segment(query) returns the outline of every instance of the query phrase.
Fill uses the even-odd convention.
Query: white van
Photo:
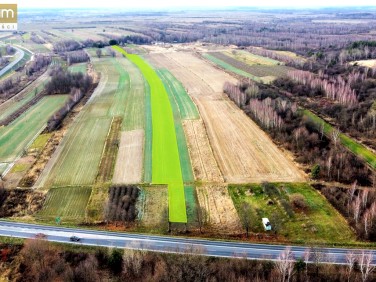
[[[262,218],[262,221],[265,231],[271,231],[272,229],[272,227],[268,218]]]

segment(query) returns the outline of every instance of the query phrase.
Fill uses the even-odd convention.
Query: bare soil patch
[[[131,184],[140,183],[142,179],[143,159],[144,130],[140,129],[121,133],[120,145],[116,162],[113,180],[113,184]]]

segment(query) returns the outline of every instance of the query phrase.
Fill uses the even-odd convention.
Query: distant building
[[[272,227],[268,218],[262,218],[262,221],[265,231],[271,231],[272,229]]]

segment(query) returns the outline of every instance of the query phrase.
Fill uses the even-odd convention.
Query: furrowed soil
[[[209,225],[214,229],[219,229],[223,232],[241,232],[242,228],[236,209],[230,196],[228,192],[227,186],[222,184],[215,184],[211,185],[205,185],[196,187],[197,195],[200,206],[205,209],[208,216]]]
[[[213,154],[206,132],[204,125],[202,120],[185,120],[183,124],[187,139],[191,160],[193,170],[196,180],[212,182],[223,182],[223,178]]]
[[[206,128],[211,145],[225,181],[229,183],[250,183],[266,181],[275,182],[279,181],[290,182],[304,181],[304,177],[292,161],[287,158],[284,154],[259,127],[222,93],[222,88],[225,81],[236,83],[236,79],[212,66],[190,53],[176,53],[150,54],[149,57],[157,64],[170,70],[183,84],[197,105]]]

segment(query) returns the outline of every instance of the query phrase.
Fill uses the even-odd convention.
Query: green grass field
[[[13,113],[26,104],[35,97],[35,93],[39,94],[44,88],[46,82],[44,82],[36,86],[34,89],[25,94],[24,98],[20,100],[6,106],[6,108],[2,109],[0,112],[0,120],[2,120],[6,118]]]
[[[61,186],[76,185],[89,185],[94,184],[102,154],[103,149],[106,138],[111,122],[111,118],[100,117],[102,118],[92,118],[85,120],[81,120],[73,126],[67,136],[67,143],[66,143],[63,151],[55,165],[53,173],[50,174],[53,179],[53,186],[57,187]]]
[[[124,107],[122,129],[122,131],[128,131],[138,129],[144,129],[146,122],[146,117],[145,108],[147,92],[144,85],[145,83],[142,75],[139,69],[132,63],[128,60],[122,58],[119,62],[122,68],[128,72],[130,79],[129,88]]]
[[[37,137],[32,144],[29,149],[32,150],[41,150],[47,143],[50,138],[51,138],[52,134],[53,133],[44,133],[46,134],[42,134]]]
[[[285,63],[270,58],[257,55],[248,52],[243,50],[233,50],[232,52],[228,51],[229,52],[224,52],[225,54],[234,58],[240,61],[242,61],[250,65],[267,65],[271,66],[276,65],[281,65]]]
[[[5,127],[0,128],[0,162],[9,162],[14,160],[18,156],[23,153],[23,151],[33,140],[36,136],[46,125],[47,120],[52,116],[55,111],[64,105],[68,98],[68,95],[56,95],[54,96],[49,96],[44,98],[9,125]]]
[[[376,154],[375,154],[364,146],[348,136],[346,134],[340,133],[340,135],[339,135],[341,143],[353,153],[362,159],[366,161],[369,165],[375,169],[376,169]],[[329,124],[319,117],[310,111],[308,110],[304,110],[304,115],[305,115],[315,123],[318,127],[322,124],[324,125],[324,131],[325,135],[329,136],[333,130],[334,128]]]
[[[278,229],[277,234],[284,236],[291,242],[330,243],[350,243],[356,241],[356,237],[344,218],[326,201],[327,200],[308,184],[302,183],[269,183],[268,189],[262,187],[261,184],[239,185],[229,185],[229,192],[239,213],[241,213],[241,204],[245,202],[249,203],[251,207],[250,215],[251,221],[251,231],[256,232],[265,232],[263,228],[261,219],[265,217],[269,218],[272,228]],[[306,210],[295,210],[291,205],[288,197],[293,194],[302,194],[308,207]]]
[[[50,173],[47,177],[46,182],[43,186],[47,189],[52,186],[85,185],[90,185],[94,183],[96,177],[106,138],[110,127],[114,105],[119,104],[119,99],[122,99],[122,93],[117,93],[120,77],[120,75],[115,66],[115,59],[92,60],[96,69],[108,77],[104,86],[103,91],[91,99],[85,106],[69,129],[61,144],[61,153]]]
[[[87,63],[76,63],[78,64],[74,64],[68,67],[68,70],[74,73],[76,73],[80,72],[84,74],[86,74],[87,68]]]
[[[104,147],[110,127],[112,119],[116,116],[122,118],[122,124],[126,123],[126,129],[136,129],[143,128],[146,118],[144,107],[147,95],[144,91],[144,82],[139,69],[125,58],[120,58],[104,57],[100,59],[93,57],[92,62],[95,69],[101,73],[105,85],[99,86],[101,90],[85,105],[69,129],[60,146],[61,153],[57,159],[51,171],[39,185],[47,189],[54,186],[54,188],[72,186],[74,187],[94,185],[93,188],[98,188],[96,183],[101,160],[105,157]],[[91,196],[96,199],[100,196],[104,202],[103,195],[106,195],[107,186],[103,189],[94,189]],[[57,210],[63,208],[58,206],[65,203],[55,202]],[[121,130],[119,125],[117,131]],[[108,164],[110,168],[112,164]],[[151,156],[151,149],[149,153]]]
[[[42,210],[38,213],[36,217],[46,221],[53,222],[56,217],[60,217],[62,222],[62,223],[76,221],[81,221],[85,216],[85,209],[90,197],[91,191],[91,187],[63,187],[59,188],[54,188],[50,189],[48,193]]]
[[[187,222],[187,218],[185,201],[183,180],[181,168],[174,121],[173,114],[168,95],[162,81],[154,70],[138,55],[128,54],[118,46],[112,47],[123,54],[140,69],[150,87],[151,98],[152,120],[152,184],[167,184],[169,192],[169,220],[172,222]]]

